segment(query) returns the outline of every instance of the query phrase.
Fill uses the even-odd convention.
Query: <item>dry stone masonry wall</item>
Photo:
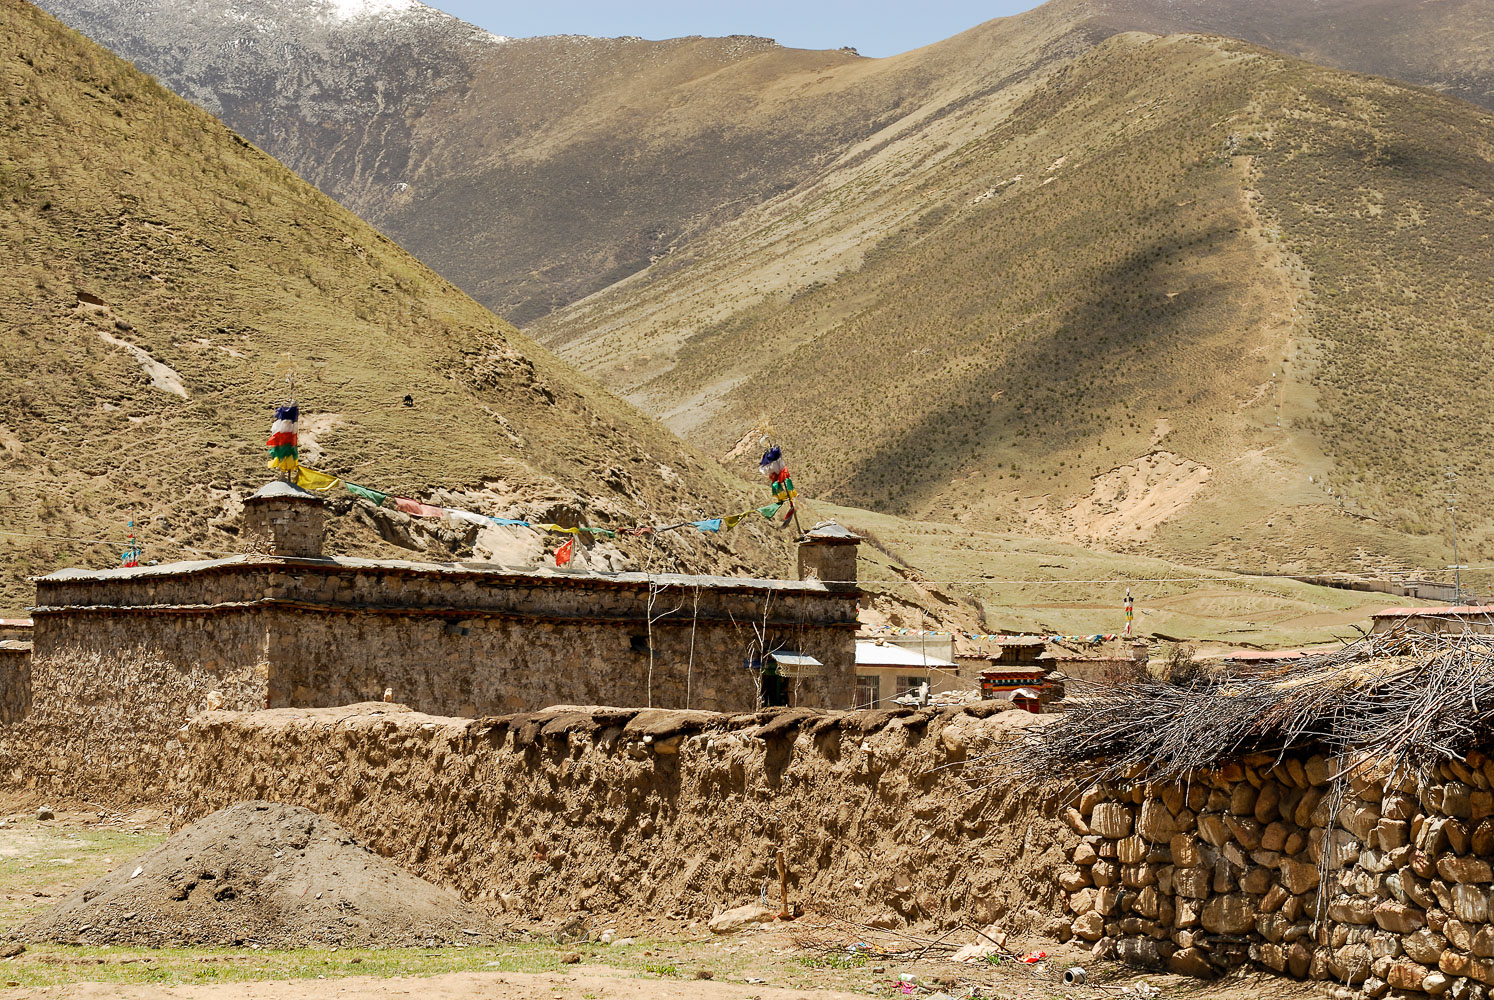
[[[1494,920],[1490,899],[1494,879],[1494,763],[1476,753],[1465,762],[1449,761],[1431,779],[1394,781],[1364,776],[1335,783],[1336,762],[1322,755],[1284,759],[1256,756],[1177,784],[1091,789],[1063,812],[1067,823],[1080,837],[1062,881],[1072,934],[1133,964],[1197,975],[1214,975],[1251,963],[1301,979],[1333,981],[1373,998],[1393,993],[1482,999],[1494,984]]]
[[[1036,718],[1021,711],[990,715],[998,702],[963,710],[827,713],[793,710],[739,716],[639,709],[568,709],[476,721],[425,716],[392,705],[202,714],[184,731],[179,769],[169,791],[180,824],[237,801],[267,799],[303,805],[348,827],[374,850],[471,897],[500,903],[515,916],[631,912],[709,917],[718,909],[757,899],[767,879],[776,902],[775,845],[784,845],[793,902],[887,925],[1001,922],[1012,930],[1059,932],[1057,874],[1075,837],[1035,797],[1013,795],[963,770],[970,749]]]

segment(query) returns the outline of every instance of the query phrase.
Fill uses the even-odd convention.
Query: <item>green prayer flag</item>
[[[773,519],[783,506],[783,502],[778,502],[757,508],[757,512],[767,519]]]
[[[344,482],[344,486],[347,491],[355,495],[371,501],[377,506],[382,506],[386,500],[387,494],[382,493],[350,483]]]

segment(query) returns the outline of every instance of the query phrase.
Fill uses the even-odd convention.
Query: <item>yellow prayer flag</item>
[[[343,481],[339,478],[301,465],[298,470],[297,485],[302,488],[313,491],[324,492],[343,486]]]

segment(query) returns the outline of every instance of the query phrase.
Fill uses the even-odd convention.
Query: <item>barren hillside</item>
[[[368,485],[475,507],[604,525],[711,515],[760,503],[666,432],[479,306],[354,216],[201,111],[21,0],[0,0],[0,247],[0,509],[0,612],[15,612],[32,599],[24,577],[68,564],[116,565],[132,515],[148,559],[236,551],[233,517],[243,496],[266,480],[264,441],[288,371],[296,372],[307,460]],[[686,567],[783,573],[786,542],[769,529],[748,523],[720,543],[678,532],[666,543]],[[380,530],[432,557],[471,554],[473,541],[459,532],[425,532],[390,511]],[[409,555],[355,517],[342,517],[334,528],[341,551]],[[486,539],[512,561],[542,558],[537,538]],[[644,555],[621,538],[587,554],[596,566]]]
[[[866,155],[910,124],[997,96],[1120,31],[1198,31],[1239,36],[1332,65],[1395,76],[1489,104],[1491,0],[1338,0],[1309,4],[1285,0],[1056,0],[1023,15],[989,22],[942,43],[891,59],[788,49],[762,38],[644,40],[569,37],[502,40],[412,0],[353,5],[321,0],[165,0],[145,6],[130,0],[43,0],[43,6],[207,109],[379,228],[494,311],[522,325],[640,270],[775,195],[818,180],[826,167],[847,155]]]
[[[536,325],[536,334],[708,449],[724,455],[764,413],[795,448],[805,483],[845,504],[1248,568],[1348,565],[1360,547],[1373,557],[1439,568],[1448,561],[1443,466],[1462,474],[1465,559],[1494,556],[1488,489],[1494,470],[1478,436],[1489,398],[1489,307],[1494,304],[1494,251],[1488,240],[1494,174],[1494,119],[1471,105],[1377,79],[1329,71],[1221,38],[1119,34],[1047,76],[911,118],[879,147],[849,152],[821,175],[639,274]]]

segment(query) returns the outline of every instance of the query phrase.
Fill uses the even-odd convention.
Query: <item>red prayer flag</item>
[[[391,501],[398,510],[417,517],[441,517],[445,513],[443,508],[424,504],[407,498],[397,497],[389,497]]]
[[[568,538],[565,543],[558,548],[555,554],[555,562],[558,568],[564,566],[570,562],[574,552],[575,539],[574,537]]]

